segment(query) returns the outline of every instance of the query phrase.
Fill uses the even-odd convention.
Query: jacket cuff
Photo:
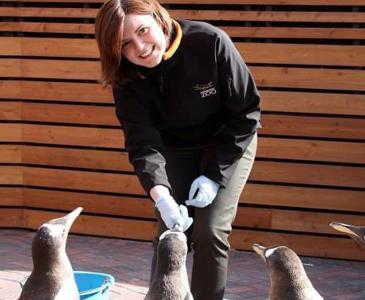
[[[151,179],[145,179],[139,178],[140,182],[146,193],[150,198],[150,191],[153,187],[157,185],[161,185],[166,186],[169,190],[171,195],[172,193],[172,189],[170,184],[167,180],[159,178],[157,179],[149,178]]]

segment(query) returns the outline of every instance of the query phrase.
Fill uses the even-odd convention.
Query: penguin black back
[[[50,220],[39,227],[32,242],[32,249],[33,269],[31,274],[23,287],[19,300],[79,300],[79,295],[73,273],[72,267],[66,253],[66,244],[69,231],[73,223],[82,211],[82,208],[78,208],[73,211],[64,217]]]
[[[190,291],[186,267],[187,245],[185,233],[168,230],[161,235],[159,243],[157,247],[157,258],[155,274],[151,281],[151,285],[147,294],[144,300],[193,300],[193,297]]]
[[[266,248],[258,244],[254,244],[252,249],[262,257],[266,264],[270,275],[270,279],[271,283],[269,295],[269,300],[324,300],[314,288],[307,275],[300,259],[296,253],[289,248],[284,246],[272,247],[268,247]]]

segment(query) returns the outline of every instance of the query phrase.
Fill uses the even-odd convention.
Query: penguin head
[[[74,210],[68,214],[63,217],[50,220],[43,224],[39,227],[35,236],[33,240],[32,246],[33,260],[36,263],[37,258],[42,257],[42,259],[51,258],[55,256],[59,253],[65,250],[68,234],[72,225],[76,219],[80,214],[83,208],[79,207]]]
[[[329,225],[336,230],[342,233],[346,234],[355,240],[359,245],[365,249],[365,226],[359,226],[337,222],[331,222]]]
[[[301,261],[297,254],[291,249],[285,246],[281,246],[265,247],[259,244],[253,244],[253,249],[265,262],[270,272],[281,273],[285,278],[286,276],[291,277],[297,276],[297,274],[305,272]]]
[[[186,235],[183,232],[174,230],[168,230],[161,234],[159,239],[158,248],[157,246],[158,262],[159,266],[161,266],[170,270],[175,270],[181,268],[181,266],[185,264],[187,252],[188,251]]]

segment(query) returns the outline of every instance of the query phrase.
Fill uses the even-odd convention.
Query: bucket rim
[[[74,275],[79,274],[99,275],[104,277],[104,281],[101,286],[97,287],[98,288],[91,289],[84,291],[79,291],[79,295],[81,296],[85,295],[94,294],[100,291],[104,291],[112,286],[113,286],[115,281],[113,276],[110,274],[97,272],[79,271],[75,271],[76,270],[73,271]]]

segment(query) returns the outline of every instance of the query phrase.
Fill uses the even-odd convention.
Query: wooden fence
[[[248,184],[241,198],[231,240],[232,248],[250,250],[253,243],[288,245],[302,255],[365,260],[365,253],[351,240],[338,234],[327,225],[331,220],[365,225],[365,0],[167,0],[161,1],[174,17],[208,21],[224,29],[232,38],[253,73],[262,97],[263,127],[259,132],[258,156]],[[84,211],[72,232],[86,234],[142,240],[152,240],[156,225],[152,203],[148,200],[130,166],[124,148],[123,135],[115,115],[113,102],[110,90],[103,90],[97,82],[100,71],[98,52],[94,38],[94,19],[102,0],[45,0],[1,1],[0,9],[0,227],[35,229],[45,220],[62,214],[78,206],[84,207]]]

